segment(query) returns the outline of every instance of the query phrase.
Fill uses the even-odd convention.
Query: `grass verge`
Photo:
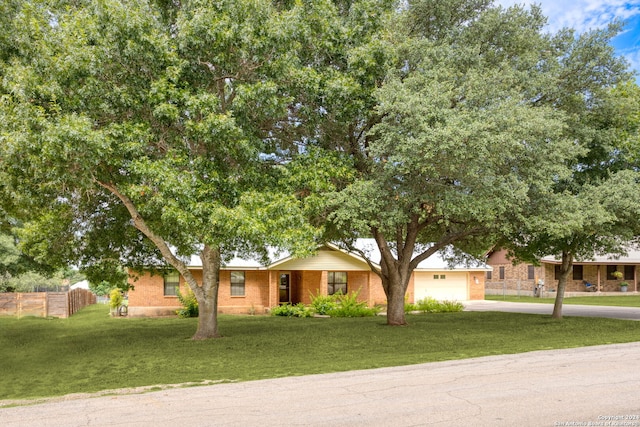
[[[565,297],[562,304],[588,305],[611,306],[640,307],[640,295],[630,295],[626,296],[596,296],[574,297]],[[488,295],[484,298],[488,300],[514,302],[537,303],[546,303],[553,304],[555,301],[555,296],[548,298],[535,298],[531,296],[522,296],[508,295],[504,296],[500,295]]]
[[[288,318],[268,316],[220,316],[220,330],[224,338],[202,342],[189,340],[196,328],[196,319],[110,319],[107,306],[95,305],[84,309],[69,319],[0,318],[0,399],[28,399],[164,384],[239,381],[392,366],[548,349],[637,341],[640,334],[640,322],[608,319],[570,317],[558,322],[547,316],[491,312],[472,312],[408,315],[408,327],[387,327],[383,317],[363,318]]]

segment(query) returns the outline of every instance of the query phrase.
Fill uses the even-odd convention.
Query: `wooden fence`
[[[85,306],[96,303],[96,296],[90,291],[83,289],[75,289],[68,292],[50,292],[20,293],[0,293],[0,316],[15,316],[19,317],[26,316],[67,318]]]

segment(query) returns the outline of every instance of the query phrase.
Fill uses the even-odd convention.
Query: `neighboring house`
[[[70,290],[77,289],[82,289],[89,290],[89,284],[88,280],[82,280],[70,286]]]
[[[331,244],[321,247],[315,255],[307,258],[294,258],[287,256],[263,266],[259,261],[236,258],[223,267],[220,276],[218,308],[220,313],[265,313],[271,307],[284,303],[310,303],[314,295],[330,295],[339,291],[343,293],[358,292],[358,299],[371,306],[387,303],[379,276],[373,273],[363,258]],[[429,296],[441,300],[471,300],[484,299],[484,275],[489,270],[485,264],[477,263],[473,266],[459,265],[451,267],[437,254],[420,264],[411,277],[407,293],[409,303]],[[128,292],[129,306],[129,316],[158,316],[174,314],[180,305],[176,295],[178,289],[183,293],[187,291],[187,285],[179,274],[174,271],[163,275],[146,273],[130,280],[135,289]],[[371,259],[381,259],[372,239],[361,239],[357,242],[371,254]],[[189,267],[198,281],[202,279],[202,268],[199,258],[193,256]]]
[[[551,256],[542,258],[538,266],[523,263],[514,265],[504,249],[489,253],[487,263],[493,271],[488,272],[485,279],[487,294],[516,293],[522,292],[533,293],[536,286],[542,283],[545,291],[556,291],[561,260]],[[598,256],[586,261],[574,261],[573,270],[566,288],[566,292],[579,292],[588,291],[585,282],[595,287],[594,289],[600,292],[619,292],[619,283],[623,281],[629,283],[629,292],[638,292],[637,266],[640,266],[640,251],[630,249],[627,256],[614,257],[610,256]],[[616,271],[620,271],[623,275],[623,279],[617,279],[611,274]]]

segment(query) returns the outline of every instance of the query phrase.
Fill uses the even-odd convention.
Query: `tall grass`
[[[346,318],[297,318],[266,316],[220,316],[220,331],[225,338],[207,341],[190,340],[196,328],[196,319],[165,318],[157,319],[110,318],[107,306],[94,304],[68,319],[0,318],[0,399],[21,399],[129,387],[206,381],[236,381],[402,365],[488,355],[640,340],[640,322],[606,319],[568,317],[559,323],[546,316],[508,313],[472,312],[407,315],[409,327],[389,327],[384,317]]]

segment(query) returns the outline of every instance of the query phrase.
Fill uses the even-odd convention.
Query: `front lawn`
[[[408,315],[409,327],[386,327],[384,317],[360,318],[290,318],[263,316],[220,316],[220,330],[225,338],[202,342],[189,340],[196,328],[196,319],[113,319],[108,317],[108,307],[94,304],[68,319],[0,318],[0,399],[21,399],[151,385],[209,381],[239,381],[402,365],[536,350],[637,341],[640,336],[640,322],[611,319],[569,317],[556,322],[548,316],[491,312],[472,312]]]
[[[634,295],[629,294],[624,296],[598,296],[598,295],[578,297],[565,297],[562,304],[588,305],[613,306],[640,307],[640,295],[632,294]],[[524,296],[508,295],[504,296],[500,295],[488,295],[484,298],[488,300],[514,302],[539,303],[546,303],[553,304],[555,301],[555,294],[553,297],[541,298],[537,298],[530,296]]]

